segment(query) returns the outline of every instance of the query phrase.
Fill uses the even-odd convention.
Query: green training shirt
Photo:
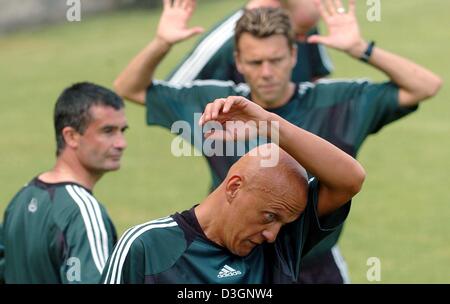
[[[211,79],[228,81],[229,80],[239,83],[245,82],[242,74],[237,71],[234,56],[235,47],[234,36],[235,24],[243,14],[243,8],[226,18],[205,34],[193,49],[171,73],[166,80],[173,84],[183,84],[197,79],[206,80]],[[297,62],[292,74],[292,81],[296,82],[311,81],[328,75],[333,71],[333,66],[325,48],[319,44],[312,44],[297,41]],[[307,36],[318,34],[318,28],[313,28]]]
[[[51,184],[45,183],[36,178],[21,189],[12,200],[5,211],[3,226],[3,235],[5,247],[5,283],[98,283],[104,266],[116,241],[116,234],[115,229],[104,207],[97,201],[89,190],[80,185],[68,182]]]
[[[286,104],[278,108],[269,110],[292,123],[325,139],[349,154],[355,157],[365,139],[371,134],[376,133],[386,125],[416,110],[418,106],[410,107],[400,107],[398,101],[398,87],[391,82],[381,83],[373,83],[367,80],[328,80],[324,79],[315,83],[305,82],[297,84],[294,94]],[[250,98],[250,91],[248,85],[244,84],[236,85],[232,82],[209,80],[198,80],[182,86],[159,81],[154,81],[147,91],[146,101],[147,121],[148,125],[159,125],[171,129],[176,133],[180,134],[200,151],[205,143],[202,130],[197,126],[199,115],[195,118],[193,113],[202,113],[206,104],[218,98],[236,95]],[[212,176],[213,189],[217,187],[226,176],[229,169],[241,156],[206,156]],[[340,234],[340,228],[311,252],[310,256],[314,256],[329,250],[336,244]],[[179,128],[183,124],[173,125],[177,121],[185,121],[185,128]],[[253,147],[250,143],[244,153]],[[184,132],[187,127],[191,128],[191,132]]]
[[[313,178],[309,185],[309,189],[307,207],[297,220],[282,227],[274,243],[265,243],[254,248],[249,255],[242,257],[233,254],[225,248],[218,245],[207,238],[200,226],[195,215],[194,208],[181,213],[133,227],[126,231],[117,244],[105,269],[102,277],[102,281],[109,284],[128,283],[145,283],[149,284],[170,283],[214,283],[237,284],[260,283],[295,283],[298,279],[302,256],[324,237],[330,233],[345,220],[350,208],[350,202],[326,217],[318,218],[316,210],[317,206],[319,183]]]

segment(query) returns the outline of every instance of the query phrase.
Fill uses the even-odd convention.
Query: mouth
[[[115,161],[119,161],[121,159],[122,155],[123,154],[117,154],[113,155],[110,155],[109,158]]]
[[[248,241],[252,246],[253,247],[263,244],[261,243],[256,242],[249,240]]]
[[[267,84],[265,85],[261,85],[260,84],[259,89],[264,90],[272,90],[278,86],[275,84]]]

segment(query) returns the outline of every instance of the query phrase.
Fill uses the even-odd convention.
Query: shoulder
[[[71,183],[66,183],[56,186],[55,187],[53,197],[54,213],[55,221],[61,226],[66,226],[75,221],[78,221],[86,226],[97,224],[103,227],[105,219],[109,218],[103,205],[97,201],[90,191],[79,185]]]
[[[143,253],[142,250],[159,248],[164,247],[171,243],[177,242],[178,239],[183,238],[184,240],[184,234],[178,225],[178,223],[171,217],[166,217],[150,221],[130,228],[123,234],[118,243],[115,250],[120,251],[118,252],[121,256],[128,255],[131,250],[133,255],[137,249],[137,253]]]
[[[329,104],[333,104],[337,100],[341,101],[346,100],[350,97],[361,93],[365,87],[371,83],[368,79],[363,78],[359,79],[321,79],[315,82],[302,82],[298,84],[298,91],[300,98],[303,98],[306,104],[310,104],[312,106],[325,106]]]
[[[120,282],[123,270],[129,268],[140,268],[135,270],[149,275],[161,272],[171,267],[186,249],[186,244],[184,233],[175,220],[171,217],[165,217],[129,228],[122,236],[116,245],[109,261],[107,270],[105,272],[105,282]]]
[[[11,199],[7,207],[6,206],[5,217],[8,213],[13,212],[18,208],[22,208],[23,204],[28,204],[32,203],[32,200],[34,196],[40,192],[40,189],[35,186],[34,183],[34,179],[22,186],[15,194]]]

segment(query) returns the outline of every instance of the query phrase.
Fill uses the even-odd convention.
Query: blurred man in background
[[[119,169],[122,155],[126,147],[124,131],[128,128],[122,99],[109,89],[90,83],[76,83],[65,89],[59,97],[55,106],[54,120],[57,148],[57,159],[54,168],[35,177],[16,194],[6,209],[3,224],[3,239],[5,247],[5,283],[98,283],[104,266],[116,241],[116,231],[105,209],[95,198],[92,193],[94,186],[105,173]]]
[[[252,9],[260,7],[283,7],[289,12],[295,31],[295,42],[297,49],[297,61],[291,76],[292,82],[313,81],[328,75],[333,71],[332,63],[323,46],[319,44],[311,44],[306,41],[307,37],[318,34],[317,24],[320,17],[317,7],[312,0],[250,0],[244,8],[235,12],[206,33],[193,49],[174,70],[168,78],[169,82],[173,84],[181,84],[198,79],[205,79],[230,80],[236,83],[246,82],[243,76],[237,69],[234,54],[235,48],[234,31],[237,20],[243,15],[245,9]]]

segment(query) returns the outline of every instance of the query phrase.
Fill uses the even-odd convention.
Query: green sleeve
[[[218,98],[227,97],[231,95],[242,95],[237,87],[231,82],[211,80],[199,80],[182,86],[172,85],[167,82],[161,81],[154,81],[147,91],[146,100],[146,104],[147,124],[152,125],[158,125],[170,129],[173,123],[180,120],[186,121],[192,126],[196,125],[197,121],[194,121],[194,113],[201,115],[206,105]]]
[[[367,135],[376,133],[386,125],[395,121],[415,111],[419,106],[404,107],[400,107],[398,98],[399,92],[398,86],[391,82],[381,83],[372,83],[366,82],[360,86],[360,91],[355,95],[355,99],[353,107],[357,113],[358,123],[357,122],[359,132],[357,133],[356,142],[358,147],[363,142]]]
[[[284,260],[284,263],[289,265],[290,269],[294,270],[294,274],[298,277],[300,270],[301,261],[304,255],[323,239],[339,228],[346,218],[350,209],[350,201],[328,216],[319,218],[317,212],[319,183],[314,177],[309,184],[308,200],[305,210],[296,221],[284,226],[280,232],[276,242],[277,251],[277,259]],[[298,278],[293,278],[294,282]]]
[[[332,115],[333,123],[337,126],[335,132],[344,132],[341,136],[345,138],[355,146],[357,150],[368,135],[378,132],[384,126],[416,110],[418,106],[408,107],[400,107],[398,99],[398,88],[393,82],[377,83],[373,83],[366,80],[354,81],[346,81],[324,80],[318,82],[313,98],[309,99],[310,105],[317,108],[326,107]]]
[[[106,284],[141,284],[145,283],[145,251],[144,246],[141,240],[137,239],[133,241],[124,258],[123,254],[126,250],[122,243],[126,243],[126,240],[120,239],[104,269],[101,279],[101,283]],[[123,238],[127,234],[124,234]]]
[[[62,283],[71,284],[84,284],[99,283],[103,269],[111,251],[116,237],[115,230],[106,214],[103,212],[94,216],[92,211],[86,209],[84,213],[80,210],[74,209],[66,219],[67,223],[63,230],[64,244],[64,249],[63,260],[60,269],[60,275]]]
[[[330,214],[319,218],[317,210],[319,185],[320,185],[319,181],[315,178],[313,178],[309,185],[308,204],[305,211],[306,224],[305,227],[307,237],[305,239],[302,252],[302,256],[305,256],[311,249],[328,236],[341,227],[349,213],[351,205],[351,200],[349,201],[341,207]]]

